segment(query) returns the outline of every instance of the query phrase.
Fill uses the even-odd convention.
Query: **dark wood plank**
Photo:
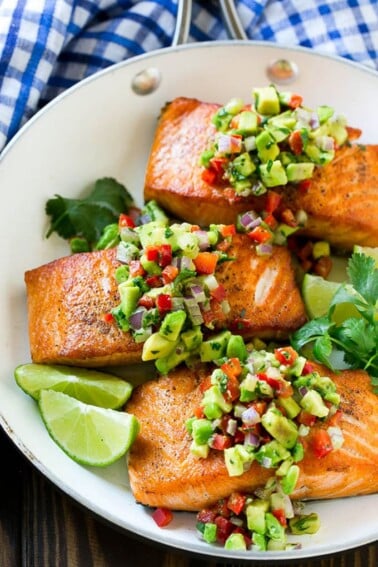
[[[126,534],[105,523],[61,492],[38,472],[15,448],[2,431],[0,431],[0,447],[3,469],[0,485],[0,567],[74,567],[218,567],[235,567],[248,565],[244,562],[233,563],[207,558],[203,558],[167,548],[148,541],[136,539],[132,534]],[[371,544],[358,549],[327,557],[290,563],[269,561],[269,565],[295,565],[302,567],[375,567],[378,563],[378,544]],[[268,567],[266,561],[254,561],[252,565]]]

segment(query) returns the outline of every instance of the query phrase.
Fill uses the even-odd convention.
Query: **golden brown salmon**
[[[274,472],[255,463],[241,476],[229,476],[224,462],[223,451],[210,451],[208,459],[199,459],[190,452],[191,439],[185,428],[185,421],[193,415],[203,396],[199,387],[201,380],[198,372],[183,367],[156,381],[148,382],[137,388],[127,406],[127,411],[138,417],[141,427],[140,432],[129,453],[128,466],[131,488],[137,502],[154,507],[166,507],[171,509],[195,511],[208,506],[236,491],[252,492],[264,484]],[[378,491],[378,397],[372,393],[369,376],[363,371],[345,371],[339,374],[334,374],[319,365],[315,367],[321,374],[329,376],[336,384],[342,399],[341,408],[344,413],[340,424],[344,437],[344,444],[341,449],[336,450],[321,458],[316,458],[309,448],[304,459],[298,463],[301,472],[293,498],[298,499],[317,499],[334,498],[373,493]]]
[[[119,263],[116,259],[116,251],[111,250],[77,254],[59,259],[25,273],[28,302],[29,336],[32,360],[41,363],[54,363],[90,366],[127,364],[141,361],[142,345],[135,343],[130,334],[120,330],[114,322],[106,322],[106,315],[120,302],[114,272]],[[225,286],[231,310],[227,316],[214,314],[213,322],[216,329],[231,327],[246,337],[258,336],[282,338],[306,322],[305,310],[295,279],[290,254],[285,247],[275,247],[272,256],[258,256],[248,237],[244,235],[236,235],[228,255],[236,260],[220,264],[216,273],[218,282]]]
[[[177,98],[164,108],[157,127],[146,171],[144,195],[146,200],[154,199],[174,215],[189,222],[205,225],[212,223],[233,223],[238,213],[253,209],[259,211],[265,207],[265,197],[238,197],[232,188],[209,185],[202,178],[201,154],[206,149],[215,131],[210,119],[220,105],[201,102],[195,99]],[[328,240],[332,244],[349,250],[354,244],[378,246],[378,226],[376,222],[378,215],[378,145],[362,146],[344,147],[337,151],[335,159],[328,165],[316,169],[310,188],[305,194],[294,188],[274,188],[283,195],[282,208],[290,208],[295,211],[303,209],[309,217],[308,225],[302,232],[315,238]],[[360,132],[356,129],[349,129],[349,139],[357,138]]]

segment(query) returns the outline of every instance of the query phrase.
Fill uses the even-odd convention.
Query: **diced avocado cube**
[[[308,143],[305,148],[304,152],[315,164],[324,165],[328,164],[333,159],[335,154],[334,150],[326,151],[321,150],[315,143]]]
[[[277,492],[273,492],[270,497],[270,506],[272,510],[277,510],[286,508],[285,507],[285,496],[282,494]]]
[[[290,110],[288,110],[275,116],[273,116],[268,119],[268,123],[269,127],[282,128],[286,128],[290,130],[294,129],[296,125],[296,116],[294,112]]]
[[[190,446],[190,452],[195,456],[199,458],[207,458],[210,448],[208,444],[203,444],[199,445],[193,440]]]
[[[165,237],[165,233],[166,223],[161,220],[156,220],[139,226],[135,229],[139,236],[142,247],[145,249],[147,246],[152,245],[156,246],[165,243],[167,243],[167,239]]]
[[[321,396],[316,390],[308,390],[307,392],[300,401],[300,404],[304,410],[311,414],[320,418],[327,417],[329,410],[326,405],[325,405]]]
[[[283,539],[270,539],[268,540],[266,550],[269,551],[278,551],[285,550],[286,548],[287,542],[285,538]]]
[[[235,158],[232,163],[232,169],[237,171],[236,172],[240,175],[244,177],[248,177],[250,175],[255,171],[256,167],[255,163],[252,160],[248,152],[244,152]]]
[[[244,136],[247,136],[256,133],[258,129],[258,117],[256,113],[252,111],[242,111],[239,116],[239,121],[237,131]]]
[[[292,454],[294,462],[298,462],[302,460],[304,457],[304,448],[302,444],[303,443],[297,442],[293,449],[292,450]]]
[[[308,534],[314,534],[319,530],[320,526],[320,521],[318,515],[315,513],[311,513],[306,515],[297,516],[289,520],[289,524],[291,532],[295,535]]]
[[[286,417],[276,408],[271,407],[262,415],[262,423],[264,427],[281,445],[287,449],[294,447],[298,436],[298,429],[294,422]]]
[[[143,346],[142,356],[142,360],[145,361],[157,359],[165,357],[169,355],[176,347],[176,343],[166,339],[156,332],[151,335],[146,341]]]
[[[228,342],[231,336],[231,331],[224,331],[220,333],[207,340],[202,342],[200,349],[200,357],[202,362],[209,362],[225,356],[226,351]]]
[[[280,113],[280,104],[278,94],[276,90],[273,86],[267,86],[269,87],[255,88],[253,92],[255,107],[258,113],[265,115],[275,115]]]
[[[258,533],[255,531],[252,536],[253,548],[254,549],[258,551],[266,551],[267,547],[266,537],[262,534]]]
[[[242,111],[242,110],[244,106],[244,100],[238,97],[233,97],[225,104],[224,109],[227,113],[234,115],[235,115]]]
[[[277,400],[278,405],[285,409],[286,414],[289,419],[293,419],[294,418],[300,413],[301,409],[301,408],[297,402],[291,396],[286,398],[284,397],[279,397]]]
[[[291,494],[294,490],[298,480],[299,476],[299,467],[296,465],[291,465],[288,471],[284,477],[282,479],[280,483],[283,491],[286,494]]]
[[[330,256],[331,251],[330,249],[330,245],[328,241],[319,241],[314,243],[312,250],[312,255],[314,259],[318,259],[322,257],[326,257]]]
[[[229,476],[239,476],[243,474],[246,470],[245,466],[251,464],[254,459],[254,454],[250,451],[249,451],[242,445],[237,444],[232,447],[228,448],[224,450],[224,454],[225,462]]]
[[[292,163],[286,166],[286,173],[288,181],[294,182],[298,182],[307,179],[311,178],[313,174],[315,165],[314,163],[304,162],[298,163]]]
[[[128,285],[128,282],[121,282],[118,287],[121,303],[121,309],[125,316],[128,317],[132,314],[136,307],[139,299],[141,295],[141,292],[139,288],[135,286]]]
[[[140,260],[142,266],[147,273],[151,275],[160,275],[162,270],[160,266],[155,262],[147,259],[146,253],[141,255]]]
[[[256,388],[257,384],[257,376],[253,374],[248,373],[245,377],[240,384],[240,394],[239,398],[241,402],[249,402],[255,400],[257,396]]]
[[[229,413],[232,408],[232,404],[226,401],[218,385],[214,383],[211,387],[206,390],[203,396],[202,403],[204,410],[205,415],[210,418],[207,414],[207,406],[211,406],[215,404],[225,413]]]
[[[280,153],[280,149],[275,140],[267,130],[263,130],[256,138],[256,147],[258,155],[262,162],[266,162],[276,159]]]
[[[195,419],[192,423],[192,437],[196,444],[201,445],[207,443],[213,434],[213,429],[211,421],[207,419]]]
[[[346,121],[342,117],[338,117],[337,119],[331,122],[328,122],[328,127],[329,135],[331,135],[339,146],[343,145],[348,139],[348,132],[346,128]]]
[[[225,549],[232,550],[246,550],[246,542],[243,535],[240,533],[232,533],[226,540],[224,546]]]
[[[289,457],[281,463],[279,467],[276,470],[276,476],[279,477],[284,477],[287,473],[290,467],[293,463],[293,458]]]
[[[263,182],[267,187],[272,187],[282,185],[286,185],[288,180],[285,169],[281,162],[278,160],[274,160],[276,161],[260,164],[259,169],[260,175]]]
[[[159,330],[159,334],[165,338],[171,341],[176,341],[179,336],[186,319],[186,312],[182,310],[173,311],[166,314],[162,322],[161,326]]]
[[[255,455],[257,460],[260,464],[266,468],[271,468],[276,466],[282,461],[287,459],[291,457],[290,452],[286,449],[277,441],[277,440],[273,440],[261,446]]]
[[[246,346],[243,337],[240,335],[231,335],[227,345],[226,352],[226,356],[229,358],[237,358],[243,362],[246,360],[248,354]]]
[[[184,255],[188,257],[193,259],[198,255],[199,251],[198,237],[193,233],[187,231],[177,234],[177,244],[182,251]]]
[[[203,339],[203,335],[200,326],[196,326],[188,330],[181,333],[181,339],[187,351],[192,351],[200,347]]]
[[[270,126],[268,130],[270,134],[273,138],[276,143],[279,143],[283,141],[288,138],[291,132],[292,131],[288,128],[284,127]]]
[[[317,108],[317,113],[319,120],[320,124],[322,124],[326,122],[333,116],[334,112],[333,108],[330,107],[326,105],[322,105]]]
[[[184,350],[182,343],[177,344],[175,343],[175,349],[171,353],[164,357],[156,359],[155,366],[159,372],[159,373],[164,375],[177,366],[189,358],[191,352]]]
[[[203,539],[208,543],[215,543],[217,540],[217,525],[213,523],[209,522],[204,525],[203,535]]]
[[[267,536],[273,540],[277,540],[281,541],[285,540],[285,530],[279,521],[274,515],[269,512],[265,513],[266,528],[266,532]]]
[[[246,511],[247,525],[249,530],[256,532],[259,534],[264,535],[266,532],[266,520],[265,515],[269,507],[269,500],[254,500],[246,506]]]

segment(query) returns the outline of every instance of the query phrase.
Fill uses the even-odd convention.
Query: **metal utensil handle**
[[[219,0],[219,2],[225,26],[230,37],[234,39],[243,40],[247,40],[248,38],[243,27],[237,12],[235,4],[233,0]]]
[[[192,10],[192,0],[178,0],[176,24],[175,30],[171,45],[175,46],[186,43],[188,39],[190,27],[191,18]]]

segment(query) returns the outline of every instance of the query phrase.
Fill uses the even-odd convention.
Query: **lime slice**
[[[355,245],[353,249],[353,252],[367,255],[371,257],[375,260],[376,266],[377,269],[378,267],[378,248],[376,247],[365,247],[357,245]]]
[[[50,435],[62,450],[75,461],[81,464],[95,466],[106,466],[116,461],[126,453],[138,434],[139,428],[139,423],[135,416],[127,413],[85,404],[74,398],[63,393],[52,390],[44,390],[40,391],[39,406],[43,420]]]
[[[335,293],[341,284],[339,282],[329,281],[319,276],[309,274],[305,274],[302,286],[302,294],[306,309],[308,314],[311,319],[323,316],[327,314],[331,301]],[[362,317],[354,305],[350,303],[343,303],[336,305],[332,319],[338,325],[348,318],[353,317]]]
[[[117,409],[124,405],[131,395],[132,385],[121,378],[93,370],[64,366],[27,363],[19,366],[15,370],[15,378],[18,385],[29,395],[38,401],[41,390],[50,389],[63,392],[83,402],[106,408]]]

